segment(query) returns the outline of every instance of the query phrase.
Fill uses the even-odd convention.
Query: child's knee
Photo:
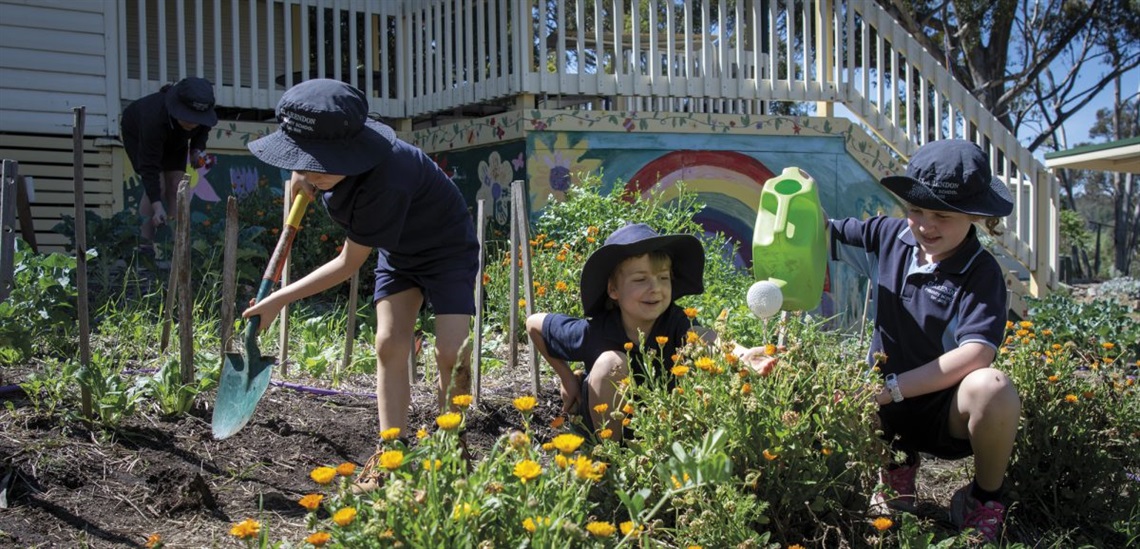
[[[987,407],[995,405],[1016,410],[1020,410],[1020,399],[1012,379],[1005,373],[995,368],[983,368],[970,373],[961,383],[960,391],[971,399]]]
[[[592,378],[596,373],[598,377],[611,377],[617,379],[625,378],[628,374],[627,358],[625,354],[613,351],[606,351],[601,354],[595,362],[591,370]]]

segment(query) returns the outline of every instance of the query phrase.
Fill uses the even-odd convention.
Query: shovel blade
[[[237,353],[226,353],[220,378],[212,421],[212,436],[217,440],[228,438],[246,425],[251,418],[259,401],[265,392],[269,383],[275,359],[256,356],[247,358]]]

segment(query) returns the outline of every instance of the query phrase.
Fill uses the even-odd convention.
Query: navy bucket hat
[[[646,224],[630,224],[616,230],[607,238],[603,246],[591,254],[584,265],[581,276],[581,296],[584,315],[588,317],[597,316],[605,312],[608,296],[608,284],[612,271],[625,259],[642,255],[657,250],[665,251],[670,257],[672,264],[672,299],[703,293],[703,273],[705,258],[702,244],[695,236],[684,234],[660,235]]]
[[[215,99],[212,82],[198,77],[189,77],[181,80],[168,89],[165,94],[165,104],[169,115],[178,120],[194,123],[211,128],[217,124],[217,116],[214,109]]]
[[[905,175],[884,177],[880,183],[907,203],[924,209],[956,212],[985,217],[1003,217],[1012,213],[1013,205],[1011,194],[1004,183],[993,176],[986,155],[982,149],[971,141],[952,139],[931,142],[919,148],[911,159]]]
[[[341,81],[329,79],[314,79],[297,84],[285,92],[278,104],[276,112],[280,126],[276,132],[249,143],[248,148],[256,157],[273,166],[292,171],[306,171],[349,176],[361,174],[379,164],[396,139],[394,129],[370,118],[365,94],[358,89]]]

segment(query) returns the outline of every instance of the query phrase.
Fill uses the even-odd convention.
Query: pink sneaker
[[[973,484],[970,483],[956,491],[951,500],[950,515],[951,521],[960,529],[972,528],[977,532],[988,542],[995,542],[1000,538],[1003,528],[1006,509],[1002,503],[996,500],[983,503],[973,498],[970,493]]]
[[[887,487],[890,491],[879,491],[872,495],[870,502],[870,510],[873,515],[890,515],[894,511],[903,511],[911,513],[916,512],[916,476],[921,460],[916,458],[916,462],[912,465],[905,465],[890,469],[881,469],[880,474],[880,484]]]

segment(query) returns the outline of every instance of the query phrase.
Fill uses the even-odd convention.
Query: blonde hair
[[[672,272],[672,260],[670,255],[663,250],[653,250],[644,254],[630,256],[623,259],[614,267],[609,276],[607,286],[613,286],[617,281],[622,268],[625,264],[632,260],[648,256],[651,268],[655,271],[667,270]],[[607,295],[605,306],[606,310],[612,309],[616,306],[616,302]]]

